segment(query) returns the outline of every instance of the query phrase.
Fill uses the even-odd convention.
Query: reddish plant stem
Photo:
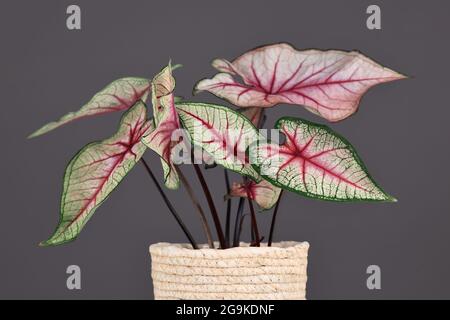
[[[256,238],[255,235],[254,226],[253,228],[253,223],[251,223],[251,231],[250,229],[251,233],[250,231],[251,235],[251,243],[254,243]]]
[[[225,230],[225,240],[227,244],[227,246],[231,246],[230,239],[230,230],[231,210],[231,198],[228,195],[227,203],[226,219]],[[225,168],[224,170],[226,188],[227,196],[228,194],[229,195],[231,188],[230,189],[230,184],[228,172]]]
[[[248,190],[247,189],[248,201],[249,205],[251,214],[251,220],[252,228],[254,233],[255,239],[255,246],[258,247],[260,246],[260,239],[259,232],[257,224],[256,216],[252,201],[250,197],[250,194]]]
[[[244,201],[245,199],[241,197],[239,201],[238,208],[236,214],[234,230],[233,243],[233,247],[238,247],[239,245],[241,232],[242,230],[243,215],[242,215],[244,207]],[[261,128],[264,122],[264,116],[265,110],[261,109],[259,112],[259,117],[258,122],[256,126],[257,128]],[[257,223],[256,218],[253,213],[252,216],[251,232],[252,238],[255,234],[254,229],[255,225],[257,230]],[[249,204],[253,210],[253,206],[249,197]],[[258,247],[260,241],[258,233]],[[244,176],[244,185],[247,180]]]
[[[193,237],[184,223],[181,218],[178,214],[170,201],[153,173],[150,167],[143,158],[141,158],[141,162],[150,176],[168,208],[171,213],[176,220],[180,227],[183,231],[186,236],[194,249],[198,249],[197,243],[195,241]]]
[[[227,247],[220,220],[211,194],[207,184],[204,178],[200,168],[197,164],[193,163],[194,168],[199,180],[203,190],[209,206],[213,219],[218,237],[219,242],[221,250],[222,249],[226,249]]]
[[[214,248],[213,238],[212,237],[209,225],[202,207],[201,206],[193,190],[193,189],[188,180],[178,166],[175,166],[177,172],[180,178],[180,179],[184,186],[195,208],[196,208],[201,220],[203,229],[209,246],[210,248]]]
[[[245,202],[245,198],[241,197],[239,200],[239,202],[235,220],[234,234],[233,241],[233,247],[238,247],[239,245],[240,236],[242,227],[243,215],[243,211]]]
[[[245,219],[246,215],[245,214],[241,216],[239,226],[239,231],[238,238],[239,240],[241,236],[243,223]],[[242,198],[243,200],[245,199],[243,198]],[[238,243],[239,245],[239,242]]]
[[[279,197],[276,203],[273,214],[271,223],[269,236],[268,241],[268,246],[270,247],[272,244],[273,236],[276,220],[279,207],[283,193],[283,188],[280,192]]]

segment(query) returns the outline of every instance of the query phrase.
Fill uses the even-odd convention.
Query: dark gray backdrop
[[[232,58],[255,46],[287,40],[299,48],[321,48],[358,49],[387,66],[409,75],[411,79],[378,86],[368,92],[362,100],[360,111],[353,117],[331,126],[354,144],[374,177],[388,191],[400,200],[394,204],[347,204],[313,201],[290,193],[282,204],[276,239],[309,241],[311,245],[309,262],[308,299],[351,298],[450,298],[449,225],[450,174],[448,84],[448,1],[196,1],[0,1],[0,35],[1,147],[0,298],[131,298],[152,299],[148,245],[160,241],[180,242],[185,240],[141,166],[136,167],[90,221],[77,241],[60,247],[40,248],[36,245],[51,234],[57,222],[62,179],[65,166],[75,152],[89,141],[105,138],[116,130],[119,114],[109,115],[77,122],[34,140],[25,140],[28,134],[43,124],[79,107],[107,83],[122,76],[152,76],[171,59],[185,66],[176,72],[177,94],[190,98],[193,85],[198,79],[215,73],[209,63],[213,57]],[[184,192],[169,192],[195,234],[202,234],[196,215]],[[298,106],[279,106],[269,111],[269,127],[281,115],[295,115],[318,122],[322,120]],[[66,7],[74,2],[82,8],[82,31],[68,31],[65,25]],[[382,31],[371,31],[366,28],[366,9],[369,4],[379,4],[382,10]],[[67,291],[65,269],[70,264],[80,265],[82,272],[82,290]],[[382,273],[382,290],[369,291],[366,287],[366,267],[372,264],[380,265]],[[215,189],[216,201],[220,203],[224,190],[220,169],[205,174]],[[149,151],[146,156],[160,175],[159,160]],[[220,101],[205,93],[193,98],[198,101]],[[261,216],[261,227],[266,234],[270,215]]]

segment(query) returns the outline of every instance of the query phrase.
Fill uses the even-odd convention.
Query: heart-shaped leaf
[[[277,201],[280,195],[281,189],[273,185],[267,181],[263,180],[258,183],[251,180],[249,180],[243,183],[233,183],[229,196],[242,197],[250,197],[250,199],[255,201],[262,209],[269,209],[273,207]]]
[[[155,130],[143,138],[144,144],[155,152],[160,156],[163,169],[165,185],[170,189],[177,189],[179,186],[179,178],[175,167],[172,160],[172,150],[174,146],[181,142],[181,135],[175,136],[176,131],[180,128],[179,118],[174,105],[174,96],[173,91],[175,87],[175,80],[172,75],[172,68],[170,63],[152,80],[152,98]]]
[[[309,197],[337,201],[395,201],[395,199],[384,192],[371,177],[363,163],[350,143],[327,127],[296,118],[283,117],[277,121],[276,126],[286,137],[285,143],[281,145],[268,142],[262,142],[249,147],[250,159],[263,178],[280,187]]]
[[[61,212],[59,225],[50,239],[40,244],[45,246],[61,244],[75,239],[91,216],[140,159],[146,148],[141,141],[142,136],[151,129],[151,121],[146,121],[146,107],[142,102],[138,102],[122,116],[118,132],[112,137],[103,141],[89,144],[79,151],[67,166],[64,178],[64,183],[61,204]]]
[[[127,110],[139,100],[145,101],[146,100],[150,90],[150,81],[143,78],[137,78],[129,77],[116,80],[99,92],[86,104],[78,111],[69,113],[64,116],[57,121],[48,123],[30,135],[29,138],[35,137],[41,135],[70,122],[85,117],[118,111]]]
[[[246,117],[235,111],[226,107],[212,104],[200,103],[181,103],[176,105],[177,110],[183,127],[187,130],[190,140],[193,145],[201,147],[209,156],[213,158],[214,162],[226,168],[258,181],[261,180],[259,176],[249,163],[246,154],[246,150],[250,144],[259,139],[259,135],[258,131],[255,127]]]
[[[257,48],[242,55],[232,62],[221,59],[213,60],[213,66],[221,72],[211,79],[203,79],[195,86],[195,91],[205,90],[240,107],[271,107],[279,103],[303,105],[312,112],[321,116],[330,121],[338,121],[346,118],[356,112],[362,95],[371,87],[377,84],[404,78],[401,74],[380,65],[356,51],[350,52],[334,50],[323,51],[317,50],[310,50],[298,51],[288,44],[283,43]],[[232,75],[242,77],[243,83],[238,82]]]

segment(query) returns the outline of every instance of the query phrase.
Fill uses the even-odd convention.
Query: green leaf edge
[[[63,191],[67,184],[68,179],[71,173],[68,173],[68,169],[72,167],[75,162],[79,157],[84,150],[95,145],[101,144],[108,140],[114,138],[118,134],[120,129],[127,114],[132,111],[133,107],[138,103],[142,103],[147,112],[147,107],[145,103],[140,99],[136,104],[129,108],[122,116],[119,122],[118,129],[115,134],[108,138],[102,140],[96,141],[89,143],[80,149],[72,158],[66,168],[63,178]],[[45,247],[52,246],[56,246],[68,243],[76,240],[81,232],[78,233],[74,238],[55,243],[54,244],[51,240],[55,235],[63,218],[62,207],[68,191],[62,193],[61,197],[59,221],[54,231],[50,237],[46,240],[40,242],[38,246]],[[89,220],[99,207],[104,203],[117,188],[129,173],[132,170],[130,169],[123,177],[112,191],[99,203],[94,207],[90,215]]]
[[[106,89],[116,81],[121,80],[127,78],[133,78],[141,80],[147,80],[151,85],[151,80],[141,77],[122,77],[111,82],[98,91],[92,96],[90,100],[85,103],[76,111],[71,111],[61,116],[56,120],[47,123],[42,126],[30,134],[25,138],[32,139],[46,134],[79,119],[86,117],[92,117],[97,116],[97,114],[84,116],[77,119],[73,119],[66,123],[58,126],[49,130],[45,130],[43,129],[51,124],[60,122],[62,119],[70,114],[75,114],[81,110],[85,105],[89,104],[98,93]],[[149,93],[147,93],[145,97],[147,101]],[[145,102],[143,99],[136,101],[136,103],[140,101]],[[107,112],[107,113],[112,113],[116,111]],[[132,105],[128,110],[132,108]]]
[[[236,111],[231,108],[221,105],[209,103],[199,102],[183,102],[178,104],[189,105],[199,105],[212,108],[229,111],[235,114],[249,124],[257,132],[257,136],[260,137],[259,131],[258,130],[253,124],[253,123],[240,113]],[[226,169],[239,174],[241,175],[249,178],[256,182],[260,182],[261,180],[257,180],[252,176],[230,168],[228,168],[219,163],[216,164],[219,165]],[[181,117],[179,115],[180,123],[181,123],[183,128],[188,132],[191,142],[192,144],[192,137],[189,131],[190,130],[185,129],[185,126],[183,121]],[[214,156],[203,148],[204,147],[198,146],[205,152],[213,158],[214,158]],[[175,107],[177,108],[177,103],[175,103]],[[255,170],[258,174],[259,174],[259,172]]]
[[[280,123],[283,121],[301,122],[318,127],[339,138],[347,145],[355,160],[361,167],[375,186],[383,193],[386,199],[382,200],[370,199],[338,199],[322,196],[318,196],[310,193],[299,191],[281,184],[275,180],[268,177],[268,176],[261,174],[260,166],[253,164],[252,165],[259,175],[272,184],[283,189],[303,196],[308,198],[333,202],[352,202],[356,203],[373,202],[386,202],[390,203],[394,202],[398,202],[398,200],[384,191],[373,178],[352,144],[344,137],[340,134],[336,132],[326,125],[316,123],[296,117],[286,116],[287,117],[282,117],[277,120],[274,127],[280,130]],[[252,146],[248,146],[247,152],[249,153]],[[267,143],[273,143],[269,139]]]

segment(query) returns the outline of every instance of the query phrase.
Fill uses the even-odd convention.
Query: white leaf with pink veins
[[[288,44],[283,43],[257,48],[242,55],[232,62],[222,59],[213,60],[213,66],[221,72],[210,79],[201,80],[195,87],[196,91],[208,91],[240,107],[271,107],[280,103],[303,105],[310,111],[330,121],[337,121],[345,119],[357,111],[360,99],[367,90],[377,84],[405,78],[406,77],[388,68],[382,66],[356,51],[349,52],[334,50],[323,51],[319,50],[297,50]],[[237,80],[236,76],[242,78],[243,84]]]

